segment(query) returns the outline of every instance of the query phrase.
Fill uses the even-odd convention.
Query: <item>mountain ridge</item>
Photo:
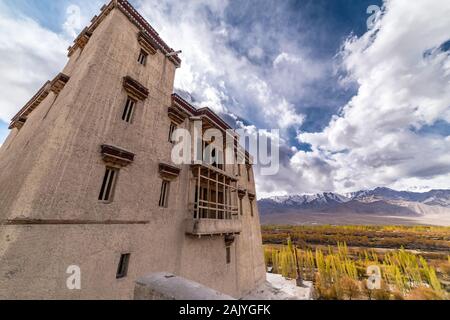
[[[319,220],[326,223],[330,222],[339,224],[340,220],[351,221],[367,221],[367,223],[380,223],[384,221],[392,223],[429,224],[450,225],[450,190],[442,189],[437,189],[426,192],[419,192],[399,191],[387,188],[376,188],[372,190],[365,190],[344,194],[328,192],[313,194],[302,194],[272,197],[259,200],[258,203],[263,223],[302,223],[306,220],[309,222]]]
[[[277,203],[310,204],[314,202],[319,203],[326,203],[333,202],[344,203],[353,200],[363,201],[372,198],[387,200],[401,200],[415,202],[419,202],[431,205],[437,205],[446,207],[450,207],[450,190],[442,189],[434,189],[427,192],[421,192],[399,191],[383,187],[379,187],[372,190],[363,190],[355,192],[342,194],[331,192],[327,192],[312,194],[298,194],[283,196],[278,196],[261,199],[259,202],[269,201],[273,201]]]

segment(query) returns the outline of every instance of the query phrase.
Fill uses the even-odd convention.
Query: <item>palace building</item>
[[[265,282],[266,277],[251,155],[238,144],[239,138],[225,121],[208,108],[196,108],[174,92],[174,76],[182,62],[176,52],[167,45],[145,19],[126,0],[114,0],[102,8],[69,48],[67,65],[53,80],[46,82],[12,120],[10,134],[0,150],[0,299],[132,299],[137,279],[153,273],[166,272],[185,278],[235,298],[241,298]],[[192,132],[199,121],[203,132],[213,127],[232,139],[213,150],[219,155],[229,148],[246,161],[239,163],[210,163],[198,161],[182,165],[173,164],[171,155],[174,145],[172,133],[181,128]],[[69,266],[79,266],[81,289],[69,290],[67,283]],[[208,145],[209,141],[202,141],[202,149]]]

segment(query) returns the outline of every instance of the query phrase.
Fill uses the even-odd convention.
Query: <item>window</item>
[[[168,141],[172,143],[174,143],[173,136],[173,134],[177,128],[177,127],[173,122],[170,124]]]
[[[229,264],[231,263],[231,247],[226,247],[226,263]]]
[[[239,164],[237,165],[238,169],[238,175],[240,178],[241,174],[241,165]]]
[[[128,271],[128,267],[130,259],[130,254],[122,254],[120,259],[117,271],[116,278],[117,279],[125,278],[127,275]]]
[[[162,183],[160,198],[159,203],[159,207],[166,208],[168,207],[168,200],[169,196],[170,182],[166,180],[163,180]]]
[[[248,182],[251,182],[251,171],[249,167],[247,167],[247,174]]]
[[[114,194],[115,185],[117,180],[118,172],[119,170],[114,168],[108,167],[106,167],[106,169],[103,181],[100,192],[99,199],[99,200],[107,202],[111,202]]]
[[[253,204],[254,206],[253,200],[250,200],[250,210],[252,218],[254,215],[254,211]]]
[[[224,163],[223,152],[214,148],[211,152],[211,160],[213,160],[211,165],[216,168],[222,170],[223,170],[224,166],[223,165]]]
[[[139,56],[138,61],[141,65],[146,65],[147,57],[148,57],[148,53],[141,49]]]
[[[243,214],[243,202],[241,197],[239,197],[239,206],[241,217]]]
[[[128,97],[126,103],[123,113],[122,118],[125,122],[131,123],[134,112],[134,109],[136,104],[136,100],[135,100],[130,97]]]

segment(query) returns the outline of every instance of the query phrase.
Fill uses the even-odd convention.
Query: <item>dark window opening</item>
[[[112,201],[112,199],[114,192],[116,182],[118,173],[118,169],[107,167],[105,173],[102,185],[99,196],[99,200],[104,201]]]
[[[242,198],[239,198],[239,204],[240,214],[242,217],[243,213],[243,203]]]
[[[160,198],[159,203],[159,207],[166,208],[168,207],[168,200],[169,196],[170,182],[165,180],[163,180],[161,190]]]
[[[226,250],[226,263],[229,264],[231,263],[231,247],[227,247]]]
[[[148,57],[148,53],[143,50],[141,50],[139,55],[138,62],[142,65],[146,65],[147,57]]]
[[[127,276],[129,263],[130,259],[130,254],[122,254],[120,259],[116,276],[116,280],[117,279],[125,278]]]
[[[247,174],[248,182],[251,182],[251,171],[249,167],[247,167]]]
[[[254,206],[253,200],[250,200],[250,210],[252,218],[254,215],[254,210],[253,206]]]
[[[125,122],[131,123],[134,112],[136,101],[133,99],[129,97],[128,96],[126,103],[123,113],[122,118]]]
[[[211,152],[211,158],[213,159],[212,166],[221,170],[224,170],[224,161],[223,154],[222,152],[217,150],[214,147]]]
[[[177,128],[177,126],[173,123],[170,124],[169,133],[169,139],[168,141],[172,143],[174,143],[173,136],[174,133]]]

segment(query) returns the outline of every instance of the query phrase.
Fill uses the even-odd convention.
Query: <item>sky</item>
[[[260,198],[275,195],[324,192],[347,192],[378,187],[388,187],[399,190],[421,191],[450,188],[450,25],[450,0],[305,0],[289,1],[249,0],[245,1],[207,0],[185,1],[161,0],[132,0],[133,4],[172,48],[182,51],[183,66],[176,72],[175,91],[190,97],[195,105],[209,107],[221,115],[234,127],[253,132],[257,129],[280,129],[280,171],[274,176],[262,176],[256,171],[257,190]],[[53,78],[67,62],[67,48],[76,36],[89,22],[105,1],[97,0],[0,0],[0,83],[2,90],[0,97],[0,145],[8,133],[7,125],[12,117],[47,80]],[[373,16],[367,10],[373,4],[382,9],[369,29],[366,21]]]

